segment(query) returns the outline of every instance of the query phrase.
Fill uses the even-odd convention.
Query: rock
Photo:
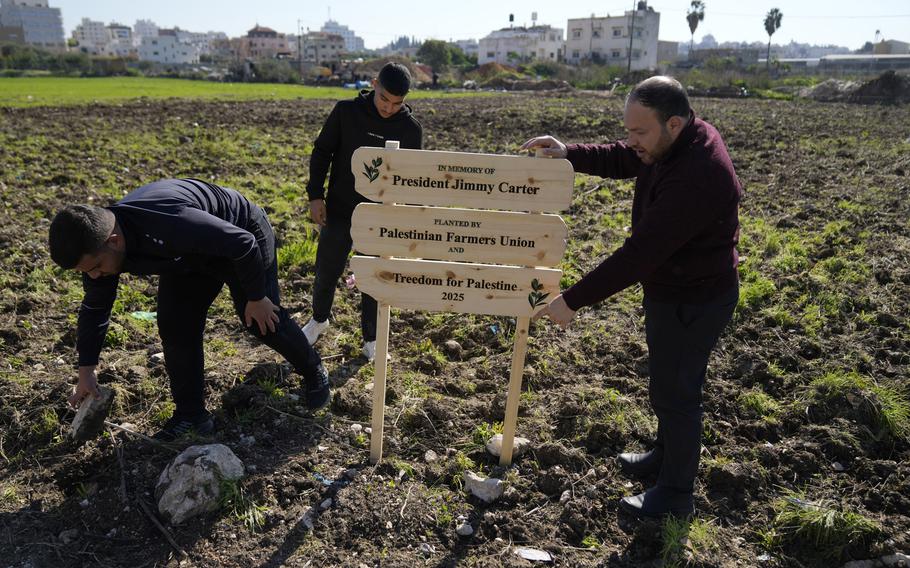
[[[492,478],[484,478],[470,471],[464,472],[464,485],[465,489],[481,500],[487,503],[491,503],[497,499],[502,495],[504,488],[504,484],[500,479]]]
[[[69,529],[63,531],[59,533],[58,538],[62,544],[69,544],[73,542],[78,539],[80,533],[78,529]]]
[[[233,481],[241,479],[244,474],[244,465],[227,446],[220,444],[190,446],[179,455],[162,471],[155,489],[155,496],[158,501],[159,512],[173,524],[179,524],[188,519],[199,514],[218,509],[221,495],[221,480]]]
[[[419,545],[419,550],[422,555],[429,557],[435,552],[435,548],[431,545],[425,542],[424,542]]]
[[[875,568],[880,565],[877,560],[856,560],[854,561],[850,561],[844,564],[841,568]]]
[[[424,455],[424,461],[427,463],[433,463],[438,461],[439,457],[437,453],[432,450],[427,450]]]
[[[314,520],[315,512],[312,507],[308,507],[301,515],[299,518],[299,522],[308,530],[314,530]]]
[[[490,439],[486,445],[486,450],[494,456],[499,457],[501,454],[503,438],[503,434],[496,434]],[[526,438],[516,436],[513,440],[513,458],[518,457],[525,453],[529,449],[530,441]]]
[[[466,522],[467,521],[463,521],[456,529],[456,533],[460,536],[470,536],[473,534],[474,530],[470,523]]]
[[[114,393],[112,389],[103,386],[98,389],[100,394],[98,398],[90,396],[83,400],[72,423],[71,436],[76,442],[84,442],[96,436],[103,430],[105,421],[112,405],[114,397]]]
[[[353,434],[357,435],[358,434],[362,432],[363,428],[362,424],[355,423],[351,424],[350,428]]]
[[[458,360],[461,358],[463,351],[461,344],[451,338],[444,343],[444,350],[449,359],[454,360]]]
[[[514,553],[524,559],[531,561],[552,562],[552,556],[547,552],[542,550],[530,548],[516,548]]]
[[[319,505],[320,510],[325,510],[329,509],[332,505],[334,501],[330,498],[328,498],[321,502],[320,507]]]
[[[571,500],[572,494],[571,490],[565,490],[561,495],[559,501],[562,504],[564,504]]]
[[[886,567],[910,567],[910,556],[902,553],[896,553],[891,555],[882,557],[880,560]]]
[[[150,357],[150,361],[153,363],[157,364],[165,362],[164,361],[164,355],[163,351],[158,353],[152,354]]]

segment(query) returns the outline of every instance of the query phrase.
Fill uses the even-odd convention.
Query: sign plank
[[[568,160],[470,153],[360,147],[353,154],[351,164],[356,191],[373,201],[419,205],[452,206],[513,211],[554,212],[569,208],[574,181],[574,171]]]
[[[366,255],[506,264],[525,266],[554,266],[561,262],[566,249],[567,227],[559,215],[553,215],[446,208],[362,203],[354,210],[351,233],[355,250]]]
[[[405,259],[387,259],[354,255],[350,264],[357,278],[357,287],[380,302],[403,308],[492,315],[529,316],[538,311],[559,293],[560,270],[545,268],[532,268]]]

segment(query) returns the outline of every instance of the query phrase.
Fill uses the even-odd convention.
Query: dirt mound
[[[527,79],[511,79],[499,76],[483,83],[481,87],[493,89],[500,89],[510,91],[528,91],[575,90],[572,86],[565,81],[554,80],[548,79],[539,81]]]
[[[910,102],[910,77],[897,74],[894,70],[889,70],[877,78],[863,84],[849,95],[848,101],[863,104],[901,104]]]
[[[406,58],[392,56],[366,61],[354,68],[354,73],[368,75],[372,77],[378,74],[378,73],[386,63],[393,62],[400,63],[407,67],[414,81],[420,83],[432,81],[430,75],[428,74],[412,61]]]
[[[476,70],[471,73],[471,75],[482,80],[486,80],[495,77],[505,75],[509,75],[517,77],[520,75],[516,69],[494,62],[480,65]]]
[[[910,102],[910,77],[889,70],[878,77],[863,83],[833,79],[829,79],[813,87],[808,87],[800,91],[799,96],[821,102],[848,102],[860,104],[902,104]]]
[[[834,79],[828,79],[812,87],[807,87],[801,90],[799,94],[802,97],[821,102],[844,102],[858,86],[857,82]]]

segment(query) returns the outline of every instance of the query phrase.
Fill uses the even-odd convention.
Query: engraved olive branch
[[[544,286],[535,278],[531,283],[532,292],[528,296],[528,301],[532,308],[538,307],[547,303],[545,300],[549,295],[549,293],[543,293]]]
[[[372,160],[372,166],[371,166],[364,162],[364,172],[362,172],[369,180],[371,183],[379,177],[379,167],[382,163],[382,157],[378,157]]]

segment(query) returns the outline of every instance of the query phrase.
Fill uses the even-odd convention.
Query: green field
[[[352,96],[354,90],[335,87],[318,87],[282,84],[248,83],[226,83],[160,78],[128,77],[97,78],[43,77],[27,77],[23,78],[0,78],[0,107],[58,106],[94,103],[116,103],[145,97],[151,99],[178,98],[189,98],[211,100],[279,100],[302,99],[343,99]],[[414,99],[441,96],[440,92],[416,91],[409,96]],[[454,93],[443,96],[476,96],[476,93]]]

